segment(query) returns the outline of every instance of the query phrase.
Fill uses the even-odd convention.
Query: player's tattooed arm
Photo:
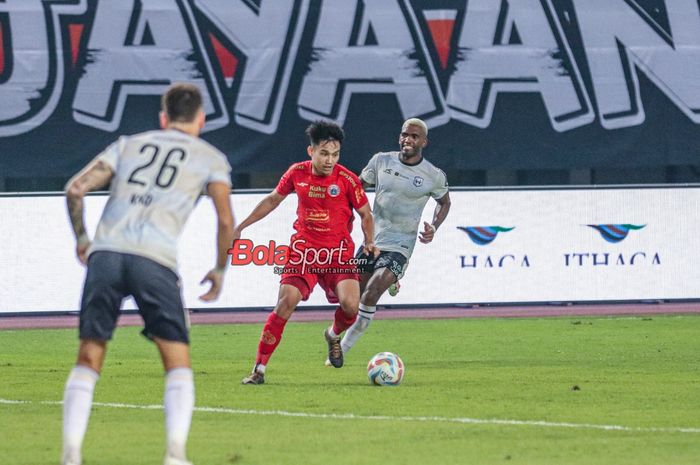
[[[216,211],[218,228],[217,235],[217,257],[215,267],[208,272],[200,283],[203,284],[207,282],[211,283],[210,289],[199,297],[201,301],[209,302],[217,299],[222,289],[224,281],[224,275],[227,267],[228,251],[234,241],[240,237],[240,232],[234,229],[235,222],[230,201],[230,185],[220,182],[213,182],[208,185],[207,190],[209,195],[213,202]]]
[[[71,223],[77,242],[76,252],[81,262],[86,263],[87,256],[86,255],[90,242],[89,238],[86,231],[84,221],[84,197],[86,193],[104,188],[108,186],[113,175],[111,168],[101,160],[97,160],[87,166],[70,180],[66,187],[66,195],[67,207]]]

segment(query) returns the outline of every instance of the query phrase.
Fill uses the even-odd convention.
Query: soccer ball
[[[399,356],[390,352],[382,352],[377,354],[369,361],[367,369],[370,382],[376,385],[398,385],[402,380],[405,371],[403,362]]]

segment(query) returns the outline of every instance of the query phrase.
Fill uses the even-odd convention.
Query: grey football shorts
[[[150,339],[157,337],[165,340],[189,343],[188,328],[188,318],[183,306],[177,273],[167,267],[145,257],[129,254],[106,251],[98,251],[90,254],[81,305],[79,334],[81,339],[110,340],[116,327],[123,298],[133,296],[144,322],[143,335]]]
[[[376,270],[382,268],[387,268],[395,275],[397,280],[402,278],[408,265],[408,260],[405,256],[398,252],[380,252],[379,256],[375,258],[374,256],[364,254],[360,246],[356,255],[356,259],[364,259],[367,261],[363,264],[358,264],[357,266],[363,274],[372,273]]]

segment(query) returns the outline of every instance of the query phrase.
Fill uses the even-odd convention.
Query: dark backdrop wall
[[[168,0],[27,0],[0,3],[0,189],[10,191],[59,189],[68,178],[119,135],[156,128],[160,93],[173,81],[196,82],[205,92],[209,127],[203,137],[225,151],[233,167],[237,187],[272,187],[288,165],[305,157],[304,127],[312,120],[323,118],[342,122],[348,134],[340,162],[358,172],[375,151],[395,149],[401,124],[408,117],[421,117],[431,126],[426,156],[448,173],[452,185],[577,184],[697,181],[700,113],[700,8],[696,0],[430,0]]]

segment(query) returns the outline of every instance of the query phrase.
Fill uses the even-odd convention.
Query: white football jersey
[[[423,211],[429,197],[440,199],[449,192],[445,173],[424,158],[416,165],[406,165],[399,160],[399,152],[381,152],[374,155],[359,177],[365,182],[375,186],[375,197],[373,207],[373,213],[375,225],[375,245],[382,251],[398,252],[409,258],[415,245]]]
[[[177,271],[177,243],[187,220],[201,195],[206,193],[207,185],[211,182],[221,182],[231,185],[230,176],[231,168],[225,156],[217,149],[203,140],[180,131],[170,129],[150,131],[131,136],[123,136],[96,157],[110,166],[114,173],[110,188],[110,195],[101,217],[90,252],[105,250],[139,255],[153,260]]]

